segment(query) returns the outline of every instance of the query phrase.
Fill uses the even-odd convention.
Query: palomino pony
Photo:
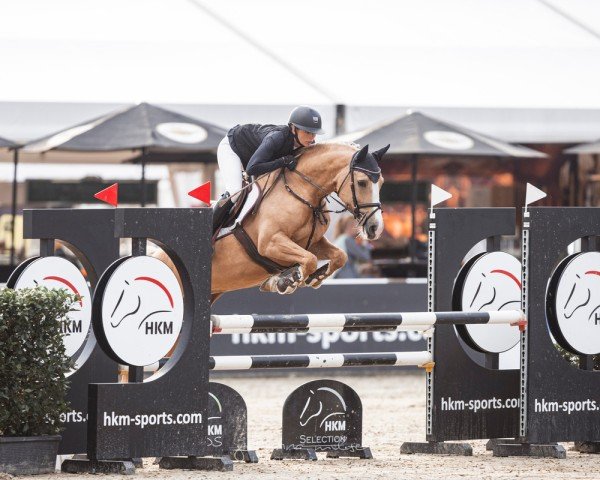
[[[300,286],[319,287],[324,280],[345,264],[348,255],[324,237],[329,223],[328,196],[335,192],[341,201],[342,210],[348,210],[355,218],[364,238],[372,241],[380,237],[384,227],[379,194],[383,180],[378,163],[390,146],[369,154],[367,145],[360,150],[354,145],[330,143],[307,147],[300,152],[296,169],[292,171],[283,169],[262,176],[257,181],[263,195],[258,208],[244,219],[241,225],[260,257],[280,268],[275,272],[253,259],[236,235],[226,235],[215,241],[212,261],[211,290],[213,301],[225,292],[261,285],[261,290],[286,294],[292,293]],[[162,253],[157,256],[176,271],[166,254]],[[329,262],[317,269],[317,260],[325,260]]]

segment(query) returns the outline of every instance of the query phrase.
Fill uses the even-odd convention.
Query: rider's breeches
[[[231,195],[242,188],[242,180],[243,166],[241,160],[231,147],[227,136],[225,136],[218,146],[217,153],[217,159],[222,179],[225,184],[227,190]]]

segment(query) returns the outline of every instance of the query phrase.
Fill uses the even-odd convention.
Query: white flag
[[[452,197],[452,194],[440,188],[433,184],[432,183],[431,190],[431,208],[445,201]]]
[[[525,205],[527,206],[547,196],[547,194],[541,190],[529,183],[527,183],[526,194],[526,198]]]

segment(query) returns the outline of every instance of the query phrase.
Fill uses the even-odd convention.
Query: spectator
[[[336,273],[335,278],[357,278],[361,277],[359,269],[360,264],[371,261],[371,248],[370,244],[357,235],[357,231],[353,217],[349,216],[344,216],[337,222],[335,230],[335,245],[343,250],[347,253],[348,257],[347,263]]]

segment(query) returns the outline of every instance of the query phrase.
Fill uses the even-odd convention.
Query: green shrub
[[[555,346],[562,356],[570,363],[575,367],[579,368],[580,358],[578,355],[571,352],[563,348],[559,344],[555,343]],[[594,370],[600,370],[600,355],[596,355],[594,358]]]
[[[77,297],[62,289],[50,290],[44,287],[15,290],[6,288],[0,290],[0,436],[30,436],[55,434],[61,431],[60,415],[68,410],[65,397],[68,383],[66,374],[72,366],[71,360],[66,356],[61,334],[59,320],[64,319]]]

